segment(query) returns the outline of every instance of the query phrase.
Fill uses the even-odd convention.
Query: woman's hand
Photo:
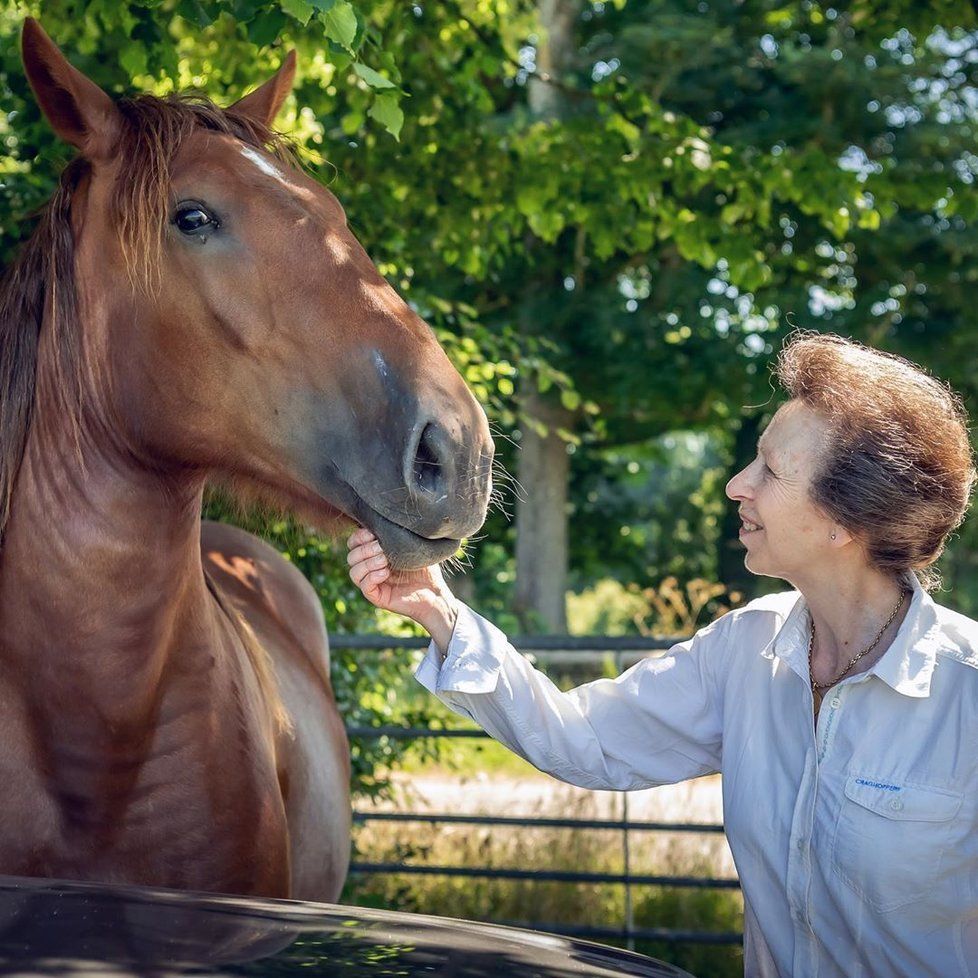
[[[376,606],[409,617],[423,626],[430,634],[444,654],[447,650],[458,614],[456,600],[445,582],[439,564],[412,571],[391,570],[388,560],[375,536],[365,528],[359,528],[348,539],[350,577],[368,600]]]

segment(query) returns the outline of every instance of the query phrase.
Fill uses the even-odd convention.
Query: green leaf
[[[399,104],[399,96],[394,93],[384,93],[376,96],[372,105],[369,110],[369,115],[385,127],[390,134],[398,141],[404,118],[404,114]]]
[[[252,21],[247,26],[248,37],[251,42],[260,47],[273,43],[287,23],[287,17],[281,10],[271,9],[260,14]]]
[[[364,64],[358,62],[353,65],[354,72],[371,87],[375,89],[387,89],[397,87],[390,80],[375,70]]]
[[[554,210],[546,210],[533,213],[528,216],[528,223],[532,231],[544,241],[553,242],[565,225],[565,220],[562,214]]]
[[[837,237],[842,238],[848,231],[851,225],[850,213],[848,208],[844,207],[839,207],[830,217],[829,224]]]
[[[203,5],[199,0],[181,0],[177,10],[180,15],[189,22],[193,23],[202,28],[210,26],[213,22],[215,18]]]
[[[230,12],[235,20],[246,23],[252,21],[259,14],[259,7],[264,7],[265,3],[260,3],[259,0],[232,0]]]
[[[570,411],[575,411],[581,405],[581,398],[578,392],[573,390],[562,390],[560,394],[560,399],[563,406]]]
[[[858,220],[858,227],[874,231],[879,229],[881,221],[879,210],[871,209],[860,213]]]
[[[313,6],[306,0],[279,0],[279,5],[284,12],[298,21],[304,26],[307,25],[314,12]]]
[[[536,213],[543,207],[547,200],[544,190],[533,183],[520,185],[516,192],[515,201],[518,211],[528,217]]]
[[[358,23],[355,11],[347,0],[339,0],[327,11],[320,15],[325,26],[327,36],[332,40],[345,48],[350,49],[356,36]]]
[[[131,41],[120,51],[119,62],[130,77],[147,73],[147,53],[142,43],[138,41]]]
[[[364,123],[364,116],[362,112],[358,111],[351,111],[341,116],[340,124],[343,131],[346,135],[354,135]]]
[[[747,215],[748,209],[746,205],[739,202],[733,202],[724,206],[721,212],[721,221],[726,224],[735,224]]]

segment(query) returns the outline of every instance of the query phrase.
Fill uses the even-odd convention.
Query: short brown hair
[[[788,339],[777,360],[776,376],[787,393],[829,420],[831,440],[810,488],[814,504],[860,540],[875,567],[897,575],[914,570],[926,587],[937,583],[936,575],[925,570],[941,555],[947,538],[963,518],[976,477],[967,427],[967,417],[958,397],[947,386],[907,360],[834,335],[799,332]]]

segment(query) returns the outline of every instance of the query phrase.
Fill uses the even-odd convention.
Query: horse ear
[[[245,96],[229,107],[229,111],[242,115],[260,124],[266,128],[270,128],[284,101],[291,90],[294,80],[296,68],[296,57],[294,49],[288,53],[277,73],[254,91]]]
[[[22,56],[28,80],[43,113],[57,135],[80,150],[89,159],[108,158],[116,141],[120,125],[120,114],[111,99],[103,90],[71,65],[35,19],[28,17],[24,23],[22,35]]]

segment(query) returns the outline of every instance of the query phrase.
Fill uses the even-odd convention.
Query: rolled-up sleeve
[[[463,605],[444,661],[433,642],[415,674],[418,681],[456,713],[474,720],[489,734],[538,768],[560,779],[586,788],[628,790],[675,782],[719,770],[722,742],[722,705],[717,694],[716,671],[725,655],[726,617],[697,633],[692,639],[673,647],[665,657],[644,659],[615,679],[602,679],[563,693],[511,645],[501,630]]]

